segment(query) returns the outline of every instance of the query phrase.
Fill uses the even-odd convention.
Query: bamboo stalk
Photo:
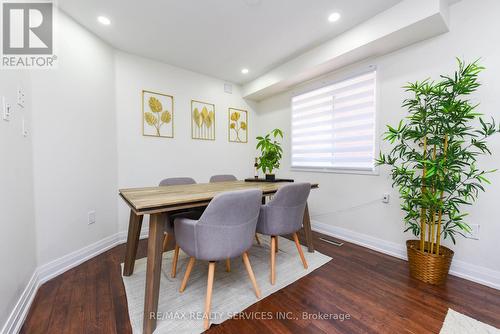
[[[430,252],[431,248],[431,236],[432,224],[431,217],[427,217],[428,226],[427,237],[428,247],[427,251]],[[432,209],[430,207],[428,213],[430,214]]]
[[[430,253],[432,254],[434,250],[435,229],[435,209],[433,206],[432,210],[431,227],[430,226],[431,231],[430,244]],[[434,163],[436,161],[437,149],[436,144],[434,144],[433,151],[433,159]],[[435,177],[434,179],[432,192],[433,196],[436,194],[436,186]]]
[[[422,207],[421,210],[421,221],[420,242],[420,250],[425,253],[425,235],[426,213],[426,209]],[[423,166],[422,181],[421,194],[422,198],[423,197],[426,189],[425,184],[426,165],[424,161]],[[425,161],[427,149],[427,136],[425,136],[424,139],[423,146],[424,144],[423,151],[423,157]]]
[[[440,248],[441,230],[442,213],[442,209],[440,208],[438,212],[438,221],[437,225],[436,244],[436,254],[439,255]],[[443,196],[442,194],[441,196],[441,202],[443,198]],[[443,194],[443,192],[441,193]]]
[[[442,213],[442,209],[440,206],[438,216],[438,222],[436,240],[436,254],[439,255],[440,247],[441,233]],[[444,156],[443,161],[446,161],[448,146],[448,136],[446,133],[444,141],[444,147],[443,152]],[[442,188],[440,198],[441,204],[442,206],[442,203],[444,195],[444,188],[443,190]]]
[[[430,228],[431,232],[430,243],[430,253],[432,254],[434,250],[435,229],[435,211],[433,207],[432,211],[432,215],[431,222],[432,222]]]

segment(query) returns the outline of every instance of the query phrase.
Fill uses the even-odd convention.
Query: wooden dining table
[[[158,304],[161,273],[162,255],[162,245],[166,223],[172,213],[180,210],[207,206],[216,195],[224,192],[251,189],[261,189],[263,193],[263,202],[267,196],[277,193],[279,188],[289,183],[283,182],[259,182],[230,181],[214,183],[181,185],[162,187],[155,187],[120,189],[119,193],[130,208],[130,216],[123,275],[128,276],[133,274],[142,223],[144,215],[150,215],[147,254],[147,270],[146,275],[143,332],[145,334],[153,333],[156,327],[156,316]],[[312,233],[308,206],[306,205],[303,221],[303,228],[307,246],[309,252],[314,252]],[[312,189],[318,188],[318,184],[311,184]]]

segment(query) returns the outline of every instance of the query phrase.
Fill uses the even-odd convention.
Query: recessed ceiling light
[[[250,71],[246,68],[243,68],[241,71],[242,74],[248,74],[249,72]]]
[[[104,16],[99,16],[97,19],[99,23],[103,24],[104,25],[110,25],[111,23],[110,19]]]
[[[245,3],[249,6],[257,6],[261,5],[262,1],[263,0],[244,0]]]
[[[339,20],[341,16],[340,13],[336,12],[329,14],[328,21],[331,22],[335,22]]]

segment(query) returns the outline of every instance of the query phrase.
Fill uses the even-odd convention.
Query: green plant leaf
[[[283,150],[280,142],[276,138],[278,137],[283,138],[283,134],[282,130],[278,129],[274,129],[263,137],[261,136],[256,137],[257,141],[256,149],[260,149],[261,155],[259,158],[258,168],[259,168],[265,173],[267,172],[272,173],[276,169],[280,167],[280,162],[282,155]],[[271,140],[271,135],[275,139]]]

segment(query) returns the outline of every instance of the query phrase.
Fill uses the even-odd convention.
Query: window
[[[376,72],[372,71],[355,77],[292,97],[292,162],[292,168],[303,169],[332,170],[374,171],[375,137],[375,112]]]

